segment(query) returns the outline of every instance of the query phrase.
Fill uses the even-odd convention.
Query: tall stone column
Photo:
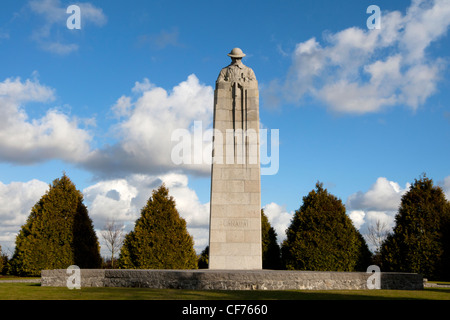
[[[262,269],[260,176],[259,141],[259,97],[258,84],[253,70],[243,65],[241,59],[245,55],[239,48],[235,48],[228,55],[233,60],[230,65],[222,69],[216,82],[214,101],[214,132],[211,183],[209,269]]]

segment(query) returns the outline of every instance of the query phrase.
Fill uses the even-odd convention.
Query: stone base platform
[[[164,289],[217,290],[361,290],[368,289],[367,281],[371,274],[362,272],[327,272],[272,270],[211,270],[207,269],[193,270],[156,270],[104,269],[81,269],[81,287],[138,287]],[[422,275],[410,273],[382,273],[380,275],[382,289],[419,290],[423,289],[423,279]],[[41,275],[41,285],[63,287],[67,285],[67,280],[73,274],[64,269],[42,270]]]

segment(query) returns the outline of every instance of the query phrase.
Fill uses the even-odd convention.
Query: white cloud
[[[326,104],[329,109],[337,112],[361,114],[379,111],[389,106],[404,105],[415,110],[435,92],[441,71],[445,65],[442,59],[430,57],[426,52],[432,43],[445,36],[450,25],[450,2],[443,0],[414,0],[404,15],[397,11],[392,12],[382,11],[381,30],[365,30],[353,27],[334,33],[324,34],[325,45],[321,45],[314,37],[297,45],[292,57],[292,64],[284,82],[273,81],[265,94],[272,102],[280,100],[270,96],[279,91],[283,98],[291,102],[300,102],[303,97],[310,96]]]
[[[40,36],[48,36],[51,28],[57,23],[66,28],[66,22],[70,15],[67,12],[67,6],[63,6],[60,0],[30,0],[28,6],[32,12],[42,17],[46,24],[37,30]],[[107,22],[107,18],[104,14],[102,9],[95,6],[88,2],[81,3],[77,2],[75,3],[71,3],[80,7],[80,13],[82,17],[82,25],[86,23],[90,24],[94,24],[98,26],[104,26]]]
[[[175,170],[183,170],[198,174],[208,174],[210,170],[208,163],[176,165],[172,160],[172,149],[180,141],[171,141],[171,134],[178,129],[182,129],[194,136],[194,122],[202,123],[203,132],[212,127],[213,87],[201,84],[195,75],[191,75],[185,80],[169,91],[151,84],[147,79],[136,83],[130,96],[122,95],[111,109],[118,121],[109,131],[116,134],[117,143],[92,150],[90,146],[93,136],[81,126],[90,124],[82,119],[74,118],[56,109],[50,109],[41,117],[30,118],[25,107],[33,102],[48,103],[55,100],[55,90],[39,83],[36,78],[23,81],[19,78],[9,78],[0,83],[0,106],[2,113],[0,120],[0,160],[17,164],[31,164],[53,159],[59,159],[83,166],[105,179],[124,177],[135,173],[158,174]],[[207,151],[211,144],[210,137],[205,136],[201,143],[200,153],[210,155]],[[197,150],[194,142],[191,151],[193,159]]]
[[[113,220],[124,225],[126,233],[132,230],[136,219],[140,217],[140,212],[152,194],[152,191],[164,183],[169,190],[169,195],[173,197],[176,203],[176,207],[181,216],[186,220],[188,232],[194,237],[195,248],[198,253],[208,245],[209,237],[209,203],[201,203],[195,191],[188,186],[188,177],[182,174],[168,173],[156,176],[138,174],[130,175],[125,178],[99,181],[83,190],[84,204],[88,207],[89,215],[92,220],[102,247],[102,254],[107,255],[108,253],[104,246],[103,240],[99,231],[103,229],[107,221]],[[5,251],[12,254],[15,244],[15,238],[21,227],[26,221],[34,205],[45,193],[48,189],[48,184],[38,180],[33,180],[26,182],[12,182],[8,184],[0,183],[0,244]]]
[[[406,182],[404,189],[397,183],[389,180],[383,177],[379,177],[376,181],[366,192],[357,192],[349,196],[346,203],[347,212],[352,221],[355,226],[363,235],[367,234],[369,226],[375,227],[377,221],[386,225],[389,233],[395,225],[395,216],[397,215],[401,202],[402,196],[409,191],[411,184]],[[450,175],[438,183],[449,201],[450,199]]]
[[[360,191],[349,196],[347,200],[347,208],[352,209],[386,210],[388,211],[397,210],[400,204],[402,195],[409,190],[410,185],[408,183],[403,190],[398,183],[389,180],[384,177],[379,177],[376,182],[372,185],[368,191],[364,193]]]
[[[54,53],[61,55],[66,55],[79,49],[79,46],[76,44],[65,44],[58,42],[50,42],[43,45],[41,47],[42,49],[49,52]]]
[[[442,188],[445,195],[448,201],[450,201],[450,176],[447,176],[444,180],[442,184]]]
[[[13,79],[9,78],[4,81],[0,83],[0,97],[2,100],[2,109],[3,111],[6,107],[9,111],[9,107],[16,108],[16,104],[24,103],[32,101],[39,102],[43,102],[50,101],[54,99],[54,90],[48,87],[42,85],[36,80],[32,80],[28,79],[23,84],[19,78]]]
[[[369,226],[374,227],[377,221],[386,225],[388,231],[391,231],[395,224],[395,216],[401,203],[401,197],[410,189],[410,185],[408,182],[403,189],[398,183],[389,180],[384,177],[379,177],[366,193],[360,191],[349,196],[346,203],[347,212],[355,227],[360,231],[363,236],[367,235]],[[373,250],[376,248],[372,247],[370,248]]]
[[[34,29],[31,37],[39,46],[42,50],[61,55],[66,55],[79,49],[79,45],[74,43],[68,43],[68,41],[60,38],[63,33],[52,30],[67,30],[67,39],[71,35],[67,27],[67,20],[71,15],[66,13],[67,7],[63,7],[60,0],[33,0],[28,2],[28,7],[34,14],[38,15],[43,19],[43,23]],[[81,23],[82,28],[89,24],[93,24],[99,26],[105,25],[107,21],[102,9],[96,7],[90,3],[75,3],[80,7]]]
[[[287,212],[286,207],[273,202],[268,204],[263,207],[265,215],[266,215],[271,225],[275,230],[277,234],[277,239],[280,244],[286,237],[286,230],[289,226],[291,222],[294,212]]]
[[[153,85],[146,79],[141,83],[137,82],[132,90],[133,96],[121,96],[112,108],[114,114],[122,119],[114,128],[118,140],[117,144],[96,150],[85,160],[84,165],[88,168],[97,172],[108,175],[115,174],[120,175],[145,172],[147,173],[164,172],[181,169],[203,174],[208,173],[211,167],[205,163],[188,165],[183,164],[179,166],[172,162],[172,148],[178,143],[171,141],[172,133],[178,129],[184,129],[193,133],[193,123],[197,121],[201,122],[203,130],[210,128],[212,124],[213,87],[201,84],[196,76],[192,74],[187,79],[176,86],[169,92],[162,88]]]
[[[9,161],[17,163],[28,164],[55,158],[71,161],[77,161],[83,158],[88,154],[91,137],[85,130],[79,128],[77,121],[54,109],[50,109],[43,117],[36,119],[29,119],[23,105],[30,102],[49,102],[54,100],[54,90],[41,84],[35,79],[22,82],[19,78],[14,79],[7,79],[0,83],[0,109],[2,113],[0,120],[0,161]]]
[[[131,223],[138,218],[139,207],[132,205],[132,201],[138,194],[138,190],[125,179],[115,179],[117,180],[101,181],[84,189],[83,192],[86,203],[89,207],[89,213],[94,220],[97,228],[102,228],[108,220],[113,220],[124,223],[126,222]]]
[[[384,224],[390,229],[392,229],[394,225],[394,220],[396,211],[376,211],[370,210],[366,211],[360,210],[353,210],[349,212],[349,216],[353,223],[356,229],[363,230],[363,232],[370,226],[375,226],[378,220],[382,225]]]
[[[95,184],[84,189],[83,192],[85,199],[85,203],[88,207],[90,216],[93,220],[96,229],[101,230],[109,220],[114,220],[119,223],[123,223],[127,232],[133,229],[135,220],[140,217],[140,212],[152,194],[152,191],[164,183],[169,190],[169,195],[173,197],[176,203],[176,207],[181,216],[186,220],[188,230],[194,238],[195,244],[195,249],[199,252],[208,244],[209,226],[209,203],[204,204],[200,202],[195,191],[188,187],[188,177],[182,174],[170,173],[165,174],[155,175],[134,174],[121,179],[103,180]]]
[[[95,25],[100,26],[104,26],[107,22],[107,18],[102,9],[95,6],[90,3],[86,2],[84,3],[74,3],[80,7],[80,11],[82,16],[82,23],[94,24]],[[67,13],[65,16],[65,20],[67,19],[68,15]]]
[[[32,180],[27,182],[12,182],[8,184],[4,184],[0,181],[0,243],[5,253],[12,254],[15,244],[15,238],[21,227],[25,222],[31,211],[31,209],[35,204],[45,193],[48,189],[48,184],[38,180]]]
[[[116,103],[112,108],[114,115],[118,118],[129,115],[132,106],[131,101],[131,97],[123,96],[118,99]]]
[[[146,78],[141,82],[137,81],[136,80],[135,85],[132,89],[132,92],[135,93],[142,93],[148,91],[154,87],[156,87],[148,80],[150,79]]]
[[[393,228],[395,224],[395,215],[398,214],[396,210],[395,213],[391,211],[367,211],[366,213],[366,217],[365,221],[368,227],[369,225],[374,226],[378,220],[381,224],[381,225],[385,224],[389,229]]]
[[[200,203],[196,192],[188,187],[188,178],[186,175],[174,173],[170,173],[160,176],[160,178],[165,184],[176,201],[177,208],[190,227],[209,227],[209,220],[210,204],[209,202],[204,204]]]
[[[355,227],[355,228],[360,229],[361,227],[364,223],[364,218],[366,215],[364,211],[360,210],[352,210],[349,214],[349,216],[353,223]]]
[[[156,34],[149,34],[140,36],[139,39],[140,44],[144,44],[149,43],[153,47],[159,49],[163,49],[169,46],[180,47],[184,46],[179,41],[179,32],[177,28],[172,28],[172,31],[162,30]]]
[[[446,0],[437,0],[433,1],[423,0],[413,0],[411,5],[408,9],[406,16],[404,18],[404,35],[401,40],[401,45],[405,47],[408,54],[406,58],[411,61],[417,61],[423,58],[426,54],[426,50],[430,43],[440,38],[446,34],[450,22],[448,18],[450,14],[450,3]]]

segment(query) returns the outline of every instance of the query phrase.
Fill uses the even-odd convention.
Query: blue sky
[[[43,195],[49,183],[65,171],[83,193],[96,229],[101,231],[106,220],[114,218],[130,228],[154,188],[164,181],[173,195],[199,250],[207,245],[210,181],[208,166],[175,166],[170,160],[171,132],[178,128],[192,129],[193,121],[202,121],[204,129],[211,127],[214,84],[220,69],[229,64],[228,51],[239,46],[247,55],[242,62],[254,70],[260,86],[260,120],[264,128],[279,130],[279,169],[277,174],[262,176],[262,203],[281,240],[293,212],[300,207],[302,199],[319,180],[346,205],[348,214],[363,234],[378,219],[392,227],[401,196],[413,181],[424,172],[450,196],[450,117],[449,28],[450,4],[447,0],[376,1],[242,1],[238,3],[213,1],[92,1],[38,0],[22,1],[4,0],[0,12],[0,109],[4,117],[0,121],[0,245],[13,251],[15,235],[25,221],[33,204]],[[81,30],[68,30],[66,7],[76,3],[81,9]],[[374,4],[381,8],[381,29],[367,29],[367,7]]]

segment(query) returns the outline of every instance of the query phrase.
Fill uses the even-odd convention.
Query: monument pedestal
[[[259,168],[250,166],[238,168],[224,165],[215,165],[212,172],[213,177],[211,199],[209,269],[262,269],[261,221],[261,212],[259,178]]]
[[[363,272],[325,272],[303,271],[271,270],[183,270],[95,269],[80,269],[80,281],[81,287],[136,287],[160,289],[218,290],[368,290],[367,282],[372,274]],[[423,278],[421,274],[405,273],[385,273],[380,273],[380,289],[411,290],[423,290]],[[42,270],[41,286],[65,287],[70,276],[66,269]]]

